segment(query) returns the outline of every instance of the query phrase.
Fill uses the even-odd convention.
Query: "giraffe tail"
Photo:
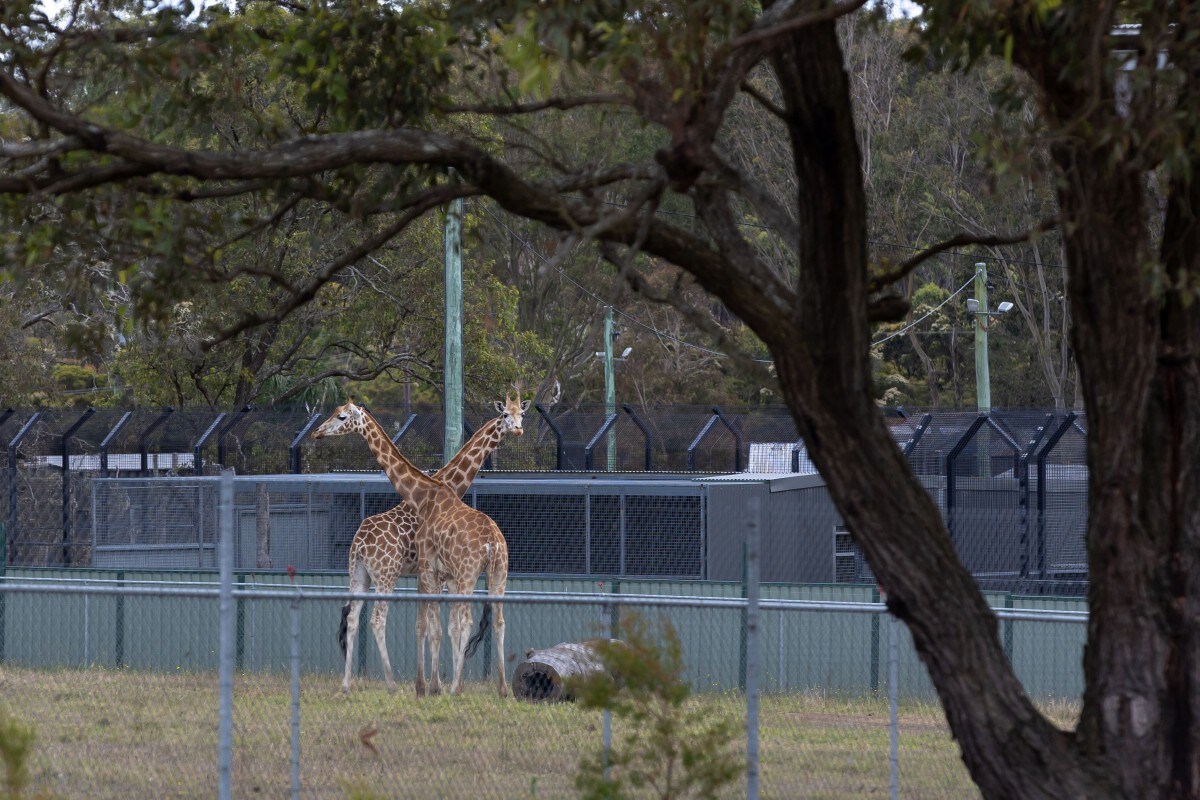
[[[347,650],[348,620],[352,603],[348,602],[343,606],[337,638],[342,654],[343,658],[345,658]]]
[[[474,635],[468,641],[464,653],[464,658],[471,658],[475,653],[479,645],[482,641],[485,633],[490,626],[492,611],[492,603],[485,603],[482,613],[478,629]]]

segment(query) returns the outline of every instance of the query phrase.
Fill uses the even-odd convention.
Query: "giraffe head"
[[[366,429],[366,412],[350,398],[347,403],[335,409],[331,416],[313,431],[312,437],[318,439],[328,436],[335,436],[356,433],[365,435]]]
[[[529,406],[531,401],[520,401],[519,391],[514,397],[506,392],[506,399],[503,403],[495,401],[495,408],[502,418],[500,428],[502,433],[511,433],[518,436],[523,435],[523,415]]]

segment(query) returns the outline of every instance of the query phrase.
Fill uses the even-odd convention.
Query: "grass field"
[[[601,746],[602,717],[569,704],[545,705],[498,699],[492,686],[472,685],[462,697],[414,698],[409,685],[390,695],[374,681],[359,682],[350,697],[339,696],[336,676],[307,675],[301,682],[301,779],[304,797],[553,798],[574,796],[573,779],[580,755]],[[32,769],[33,787],[63,798],[212,798],[217,788],[217,683],[215,674],[159,674],[97,669],[50,671],[0,667],[0,706],[37,730]],[[827,698],[810,694],[764,695],[761,705],[761,782],[763,798],[855,798],[888,796],[888,709],[884,698]],[[290,785],[290,694],[286,675],[244,675],[235,680],[234,792],[236,797],[288,797]],[[938,707],[926,704],[901,705],[900,795],[911,799],[976,797]],[[744,720],[744,698],[737,694],[696,698],[714,713]],[[621,736],[620,721],[614,723],[614,739]],[[729,797],[744,796],[743,783]],[[1059,708],[1064,723],[1072,711]]]

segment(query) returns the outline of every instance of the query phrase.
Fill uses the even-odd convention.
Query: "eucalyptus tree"
[[[236,13],[218,6],[191,20],[174,7],[155,10],[76,0],[64,21],[51,24],[26,4],[6,4],[0,21],[0,89],[24,136],[5,140],[0,188],[11,225],[25,235],[9,244],[9,263],[41,258],[83,229],[131,223],[104,216],[113,203],[145,205],[126,230],[154,244],[137,269],[183,281],[206,264],[194,257],[187,218],[195,197],[255,195],[278,208],[297,195],[378,227],[314,267],[276,307],[249,314],[226,331],[263,325],[311,302],[327,283],[450,198],[479,196],[562,235],[595,243],[621,281],[663,302],[682,301],[694,281],[752,330],[769,350],[784,398],[845,520],[887,593],[888,609],[908,625],[972,775],[985,797],[1195,797],[1200,791],[1200,487],[1197,478],[1200,246],[1195,221],[1200,202],[1199,9],[1175,3],[1014,0],[1004,3],[928,1],[920,30],[929,58],[963,66],[998,57],[1026,79],[1012,82],[1014,108],[1026,90],[1039,112],[1025,134],[1048,142],[1071,305],[1071,338],[1088,415],[1090,612],[1081,716],[1075,730],[1062,730],[1037,711],[1004,655],[993,613],[956,556],[937,509],[893,443],[874,402],[869,344],[873,324],[902,317],[907,305],[895,287],[929,254],[966,241],[992,245],[1033,236],[1034,231],[957,235],[902,263],[871,269],[862,154],[836,18],[861,12],[865,0],[782,0],[760,7],[739,3],[329,3],[243,4]],[[631,118],[654,142],[652,157],[630,161],[545,160],[503,152],[481,120],[583,112],[597,125]],[[195,131],[237,85],[237,68],[195,81],[199,65],[237,63],[262,57],[279,101],[265,104],[236,147]],[[768,111],[790,158],[790,193],[724,148],[732,106],[746,96]],[[69,91],[82,74],[104,74],[108,93],[98,99]],[[665,287],[647,278],[649,259],[679,271]],[[691,316],[733,351],[737,343],[702,313]],[[172,297],[169,284],[147,294],[147,313]],[[1162,209],[1147,204],[1150,180],[1162,184]],[[766,228],[738,227],[748,207]],[[1132,35],[1112,37],[1117,22],[1139,23]],[[46,207],[67,224],[47,225]]]

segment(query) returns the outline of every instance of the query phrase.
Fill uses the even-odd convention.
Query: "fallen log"
[[[558,702],[575,700],[566,684],[568,678],[583,677],[606,672],[605,668],[593,646],[594,642],[578,643],[561,643],[553,647],[542,650],[530,649],[526,651],[526,659],[517,665],[513,672],[512,687],[514,697],[535,702]]]

